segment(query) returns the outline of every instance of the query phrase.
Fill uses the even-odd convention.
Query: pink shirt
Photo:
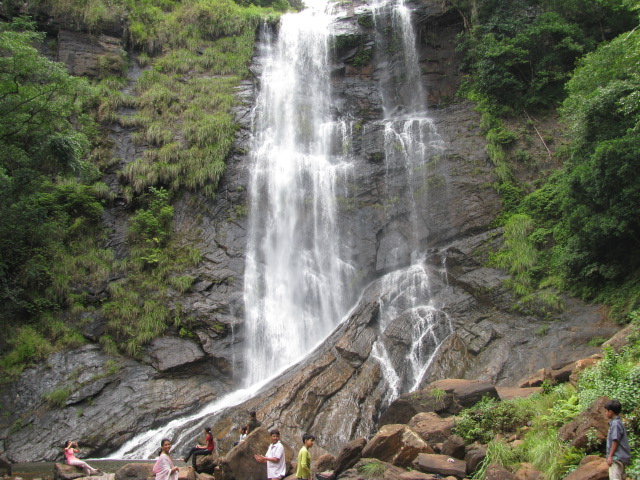
[[[74,454],[75,453],[73,448],[71,446],[70,448],[66,448],[64,449],[64,453],[66,460],[67,464],[69,464],[71,460],[75,460],[76,458]]]

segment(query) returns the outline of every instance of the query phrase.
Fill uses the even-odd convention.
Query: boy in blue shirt
[[[606,460],[609,467],[609,480],[624,480],[625,466],[629,464],[630,460],[630,448],[627,433],[623,424],[618,415],[621,411],[621,405],[619,401],[615,400],[609,400],[604,406],[607,418],[610,419],[609,428],[606,444],[606,449],[607,455]]]

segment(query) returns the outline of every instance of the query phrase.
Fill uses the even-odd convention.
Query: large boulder
[[[73,480],[86,476],[81,468],[70,465],[59,463],[55,463],[54,468],[54,480]]]
[[[115,473],[115,480],[145,480],[148,478],[153,476],[153,464],[149,463],[142,463],[138,462],[136,463],[129,463],[118,469]]]
[[[213,474],[216,467],[220,464],[220,459],[218,453],[214,451],[209,455],[200,455],[196,456],[196,472],[200,473]]]
[[[486,448],[481,444],[477,443],[473,443],[467,447],[464,459],[467,465],[467,474],[473,474],[477,470],[482,462],[486,456]]]
[[[462,480],[466,475],[466,462],[454,459],[445,455],[430,454],[420,453],[414,461],[412,466],[423,473],[429,473],[438,474],[442,476],[447,476],[451,475]]]
[[[407,426],[400,424],[384,425],[378,432],[367,444],[362,451],[362,457],[367,458],[375,458],[394,465],[408,468],[419,453],[434,453],[430,446],[416,433]]]
[[[601,360],[602,356],[601,354],[595,354],[589,357],[581,359],[576,361],[572,372],[569,380],[572,385],[576,386],[580,375],[584,370],[595,365]]]
[[[476,380],[454,379],[445,379],[433,382],[424,389],[402,395],[395,400],[381,416],[379,423],[381,425],[393,423],[407,423],[417,414],[421,412],[433,412],[451,415],[456,414],[465,408],[472,406],[485,396],[500,399],[496,389],[492,383]]]
[[[583,458],[578,467],[578,468],[565,477],[564,480],[609,480],[608,467],[605,459],[594,455],[590,455]]]
[[[503,467],[499,465],[495,464],[490,464],[487,469],[485,477],[485,480],[515,480],[515,475]]]
[[[337,480],[361,480],[364,478],[377,478],[387,480],[400,480],[406,471],[405,469],[375,459],[367,458],[363,458],[354,465],[337,476]]]
[[[544,480],[544,475],[531,464],[529,463],[521,463],[519,468],[515,471],[515,480]]]
[[[255,453],[265,454],[271,442],[269,433],[265,428],[259,427],[248,435],[245,440],[230,450],[227,455],[220,460],[220,466],[221,476],[223,480],[264,480],[267,474],[266,469],[266,464],[257,462],[254,458]],[[283,443],[285,450],[285,456],[288,466],[287,471],[290,470],[291,461],[293,457],[293,450],[287,445]]]
[[[573,447],[583,449],[596,447],[592,443],[595,438],[600,446],[606,439],[608,431],[608,423],[609,421],[605,415],[604,405],[609,399],[603,396],[595,400],[592,405],[567,424],[561,427],[558,433],[559,438],[570,443]]]
[[[437,414],[433,412],[421,412],[412,417],[408,424],[408,426],[430,445],[443,442],[451,435],[452,428],[455,424],[453,417],[442,418]]]
[[[317,459],[312,459],[312,471],[319,472],[329,471],[334,469],[336,457],[328,453],[320,455]]]
[[[441,454],[458,459],[463,460],[466,452],[464,440],[460,437],[456,435],[451,435],[443,444],[441,450]]]
[[[546,368],[542,368],[527,377],[523,379],[518,382],[518,387],[521,388],[539,387],[546,381],[552,381],[553,377],[550,369]]]
[[[540,393],[543,389],[540,387],[530,387],[526,388],[512,387],[498,387],[497,385],[496,389],[498,393],[501,400],[510,400],[516,398],[526,398],[535,393]]]
[[[350,468],[357,463],[361,456],[362,451],[368,442],[363,437],[350,442],[342,448],[336,457],[334,464],[334,475],[338,475],[342,472]]]

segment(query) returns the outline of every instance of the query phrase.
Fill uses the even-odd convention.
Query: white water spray
[[[336,183],[349,167],[342,157],[329,155],[331,144],[343,126],[332,121],[329,109],[331,97],[329,71],[329,27],[332,20],[325,3],[319,1],[299,14],[283,16],[277,38],[267,37],[261,47],[269,52],[261,83],[261,89],[256,106],[252,172],[250,188],[250,212],[245,277],[246,340],[245,363],[246,384],[251,385],[285,365],[301,360],[319,340],[326,337],[341,320],[347,308],[343,285],[351,269],[341,258],[339,236],[336,219]]]

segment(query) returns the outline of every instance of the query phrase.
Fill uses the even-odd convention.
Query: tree
[[[580,282],[592,292],[606,281],[623,282],[640,267],[640,219],[637,208],[640,203],[640,179],[637,174],[640,169],[640,60],[640,31],[623,34],[584,58],[567,87],[569,95],[563,106],[563,114],[570,127],[574,141],[570,148],[570,159],[566,166],[566,188],[563,207],[570,236],[567,243],[569,253],[566,263],[569,277]]]
[[[9,23],[0,24],[0,298],[0,315],[18,315],[54,307],[56,300],[42,296],[56,252],[62,248],[70,235],[78,234],[78,225],[96,225],[103,208],[87,186],[75,181],[91,170],[83,159],[90,146],[89,136],[94,132],[93,122],[85,113],[93,97],[92,89],[85,80],[69,76],[64,65],[47,60],[32,45],[44,37],[33,30],[33,24],[21,18]]]

